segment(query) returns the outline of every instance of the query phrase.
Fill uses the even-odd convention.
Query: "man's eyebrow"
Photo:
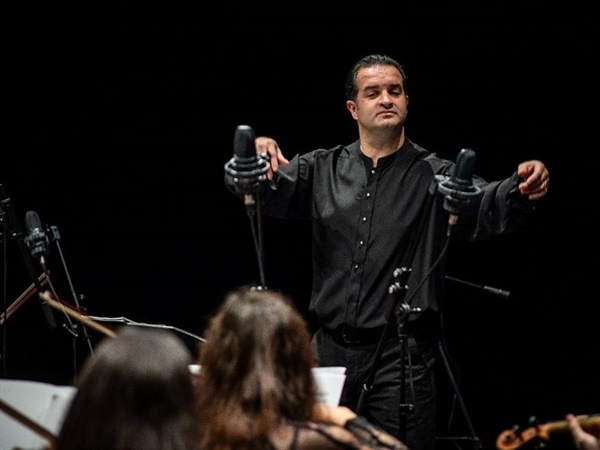
[[[402,88],[402,83],[394,83],[390,84],[386,84],[382,85],[376,84],[372,85],[368,85],[363,88],[363,90],[378,89],[387,88],[385,87],[394,88]]]

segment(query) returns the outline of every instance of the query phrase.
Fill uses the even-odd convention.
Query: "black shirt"
[[[402,147],[392,155],[379,159],[377,167],[372,167],[371,159],[361,153],[359,140],[347,146],[340,145],[330,149],[319,149],[294,157],[287,166],[280,166],[276,181],[260,193],[261,207],[266,216],[309,219],[311,223],[313,279],[309,310],[321,326],[332,330],[342,325],[357,328],[372,328],[385,325],[390,300],[389,289],[396,280],[394,270],[408,267],[409,273],[405,299],[411,307],[435,313],[439,310],[439,298],[444,277],[442,263],[426,277],[440,255],[448,234],[448,212],[443,205],[443,197],[436,189],[439,177],[450,177],[454,162],[442,159],[407,139]],[[517,190],[518,179],[516,171],[510,178],[489,183],[477,176],[473,177],[474,186],[481,188],[481,196],[473,208],[459,214],[456,235],[469,240],[477,240],[515,229],[533,209],[528,199]],[[420,315],[414,314],[408,319],[413,322]],[[227,185],[233,190],[230,180]]]

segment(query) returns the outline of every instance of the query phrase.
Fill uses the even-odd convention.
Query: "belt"
[[[324,328],[323,327],[324,332],[331,336],[335,341],[343,345],[350,345],[373,344],[379,342],[382,336],[385,326],[381,326],[373,328],[356,328],[345,326],[340,326],[333,330]]]

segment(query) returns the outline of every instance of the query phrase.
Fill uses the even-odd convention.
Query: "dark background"
[[[60,231],[46,260],[54,286],[63,299],[74,303],[69,278],[81,305],[93,316],[124,317],[142,323],[166,325],[201,337],[206,319],[231,287],[260,280],[249,220],[244,205],[224,188],[223,165],[232,157],[234,128],[243,123],[276,138],[287,155],[356,140],[356,125],[345,108],[344,80],[351,63],[368,53],[386,53],[404,63],[409,77],[409,138],[451,160],[465,146],[477,151],[476,173],[490,180],[510,175],[521,161],[534,158],[545,161],[552,174],[551,189],[528,226],[512,234],[477,243],[452,242],[448,256],[449,275],[474,284],[509,290],[510,298],[494,296],[477,287],[449,281],[444,309],[448,353],[475,431],[489,449],[500,432],[534,415],[543,421],[562,419],[566,413],[600,413],[598,342],[597,245],[597,182],[593,165],[597,105],[592,98],[596,86],[598,49],[591,34],[597,25],[591,2],[516,2],[459,4],[452,2],[398,2],[332,6],[297,3],[232,5],[194,2],[109,2],[85,0],[77,3],[11,4],[7,9],[8,30],[5,45],[5,110],[10,138],[1,153],[0,180],[22,226],[26,210],[37,211],[43,223]],[[81,332],[76,339],[61,325],[67,321],[57,312],[58,328],[50,329],[35,297],[15,312],[2,327],[2,376],[68,384],[89,351]],[[304,314],[311,288],[308,224],[264,218],[262,224],[266,286],[291,293]],[[3,230],[2,308],[12,303],[32,280],[15,238]],[[461,411],[451,406],[452,387],[440,363],[440,435],[468,436]],[[192,349],[198,342],[180,332]],[[88,331],[93,344],[103,335]]]

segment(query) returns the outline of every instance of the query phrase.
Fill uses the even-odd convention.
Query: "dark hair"
[[[393,66],[399,71],[403,79],[403,89],[406,94],[407,90],[407,76],[403,67],[397,60],[386,55],[376,54],[371,54],[360,59],[352,66],[347,75],[346,82],[346,98],[349,100],[355,101],[358,93],[357,78],[358,73],[361,69],[376,66]]]
[[[271,433],[285,420],[305,421],[312,419],[317,399],[317,389],[311,369],[316,366],[316,358],[311,345],[311,337],[307,323],[294,307],[290,298],[277,291],[259,289],[246,286],[230,292],[226,295],[224,302],[210,321],[205,335],[207,342],[202,344],[199,351],[200,376],[197,382],[203,448],[236,449],[252,448],[257,449],[268,447],[267,443]]]
[[[199,426],[196,410],[193,380],[189,367],[193,357],[182,341],[169,331],[125,326],[120,329],[115,337],[106,337],[97,347],[96,352],[89,356],[82,369],[76,386],[77,391],[63,423],[57,442],[57,450],[131,450],[135,449],[154,450],[188,450],[198,448],[197,430]]]

